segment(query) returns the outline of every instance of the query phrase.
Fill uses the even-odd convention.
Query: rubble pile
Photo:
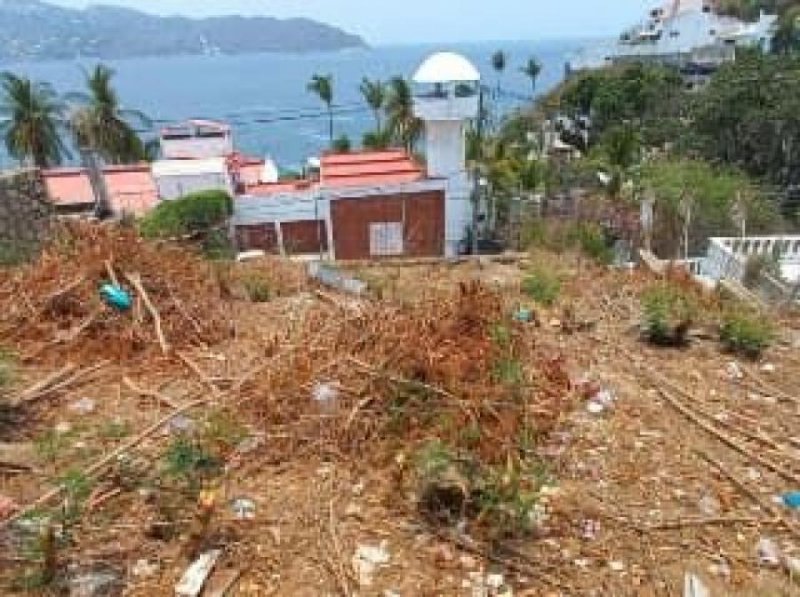
[[[63,227],[53,242],[34,263],[20,269],[3,271],[0,280],[0,343],[20,353],[24,359],[55,359],[67,354],[72,361],[88,362],[97,357],[121,360],[155,354],[160,350],[154,318],[158,317],[164,341],[171,349],[213,343],[225,337],[228,328],[218,282],[209,264],[186,250],[163,244],[154,244],[143,241],[132,228],[74,223]],[[131,299],[131,308],[116,308],[104,300],[101,289],[111,283]],[[141,289],[137,289],[133,281],[141,278]]]

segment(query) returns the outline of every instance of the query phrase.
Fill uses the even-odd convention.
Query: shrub
[[[687,342],[689,332],[693,323],[696,308],[692,299],[685,291],[668,283],[664,283],[649,289],[644,293],[641,300],[643,312],[643,332],[646,339],[651,343],[662,346],[681,346]]]
[[[609,245],[604,232],[599,226],[592,224],[577,224],[573,232],[576,243],[583,253],[598,263],[604,265],[610,265],[613,261],[614,257],[614,253],[612,249]]]
[[[254,275],[246,277],[243,281],[243,285],[246,293],[250,301],[256,303],[263,303],[268,302],[271,298],[272,293],[269,283],[261,277]]]
[[[198,442],[186,437],[182,436],[175,439],[169,447],[165,455],[166,471],[171,477],[183,480],[191,491],[198,491],[203,481],[217,475],[220,470],[221,464],[217,458],[211,454]]]
[[[522,285],[523,292],[539,304],[546,306],[552,306],[556,301],[561,291],[561,280],[553,272],[541,269],[534,270],[523,280]]]
[[[771,325],[762,317],[755,313],[744,311],[734,311],[724,314],[720,329],[720,339],[726,350],[753,359],[759,358],[772,342],[774,333]]]
[[[165,201],[141,220],[139,228],[142,235],[151,238],[165,238],[203,233],[207,233],[223,225],[233,212],[233,203],[231,197],[223,191],[215,190],[210,190],[190,194],[178,199]]]

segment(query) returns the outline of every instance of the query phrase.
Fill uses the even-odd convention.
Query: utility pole
[[[478,255],[478,223],[481,188],[480,184],[481,176],[481,165],[483,158],[483,139],[484,117],[484,86],[478,83],[478,116],[476,125],[477,141],[477,153],[473,173],[473,200],[471,252],[474,257]]]

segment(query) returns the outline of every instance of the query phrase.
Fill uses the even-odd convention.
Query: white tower
[[[456,256],[459,244],[465,237],[472,218],[471,191],[470,179],[466,169],[466,125],[469,120],[477,118],[479,109],[480,73],[465,57],[454,53],[442,52],[433,55],[426,59],[413,76],[415,86],[414,113],[425,125],[426,153],[428,176],[447,180],[445,217],[446,221],[445,239],[447,256]]]

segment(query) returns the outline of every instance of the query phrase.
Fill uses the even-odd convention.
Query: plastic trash
[[[382,541],[380,545],[376,546],[368,545],[359,545],[352,559],[352,565],[358,579],[360,586],[365,587],[372,585],[374,573],[379,569],[386,566],[390,561],[390,555],[388,549],[388,542]]]
[[[116,285],[108,283],[100,287],[100,297],[110,306],[120,311],[128,311],[132,306],[132,299],[130,294],[122,288]]]
[[[757,545],[756,551],[758,560],[760,565],[770,567],[776,567],[780,565],[781,561],[781,554],[780,550],[772,539],[768,538],[761,538]]]
[[[95,402],[91,399],[85,397],[69,405],[70,410],[81,415],[86,415],[92,413],[96,407]]]
[[[368,290],[368,286],[365,282],[347,276],[338,270],[331,266],[315,261],[308,264],[308,274],[312,278],[327,286],[358,296],[363,294]]]
[[[256,504],[252,499],[241,497],[234,500],[231,505],[231,509],[239,520],[251,520],[255,518],[256,514]]]
[[[800,509],[800,491],[794,491],[784,494],[782,497],[783,504],[789,508],[794,509]]]
[[[514,320],[521,323],[528,323],[532,322],[534,318],[534,314],[531,309],[523,308],[519,308],[513,315]]]
[[[332,383],[319,383],[314,386],[312,393],[312,398],[322,411],[329,412],[335,409],[339,395],[339,391],[336,385]]]

